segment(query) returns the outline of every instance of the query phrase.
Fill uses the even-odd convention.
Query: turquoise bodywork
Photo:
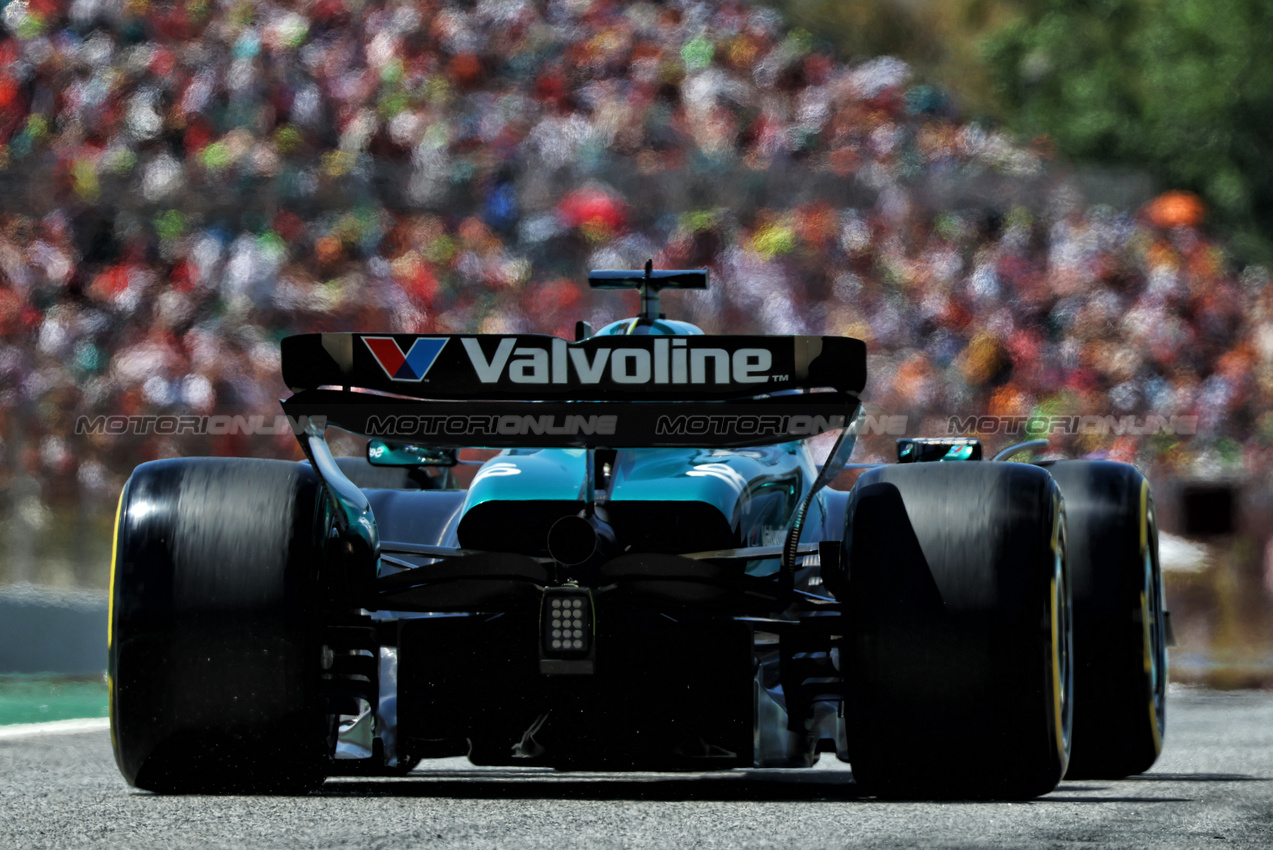
[[[743,450],[719,449],[634,449],[617,451],[604,488],[596,493],[599,503],[615,510],[637,503],[694,502],[712,506],[735,532],[737,546],[774,546],[782,543],[793,512],[817,476],[817,469],[804,443],[791,443]],[[573,449],[521,449],[505,451],[483,464],[469,489],[462,513],[487,502],[561,502],[563,515],[583,508],[589,482],[586,451]],[[765,573],[777,568],[776,559],[768,559],[764,565],[754,563],[749,571]]]
[[[580,510],[595,497],[617,510],[640,503],[692,502],[712,506],[735,533],[737,546],[774,546],[782,543],[794,511],[817,477],[817,469],[805,443],[795,442],[773,446],[745,449],[625,449],[614,454],[611,469],[589,472],[586,449],[507,449],[484,464],[470,486],[461,514],[487,502],[559,502],[564,512]],[[690,323],[662,318],[655,320],[626,319],[604,326],[597,335],[702,335],[701,329]],[[750,563],[749,572],[766,573],[777,569],[777,558]],[[605,482],[597,493],[588,493],[593,482]]]
[[[781,542],[791,512],[816,475],[812,462],[798,443],[746,450],[700,449],[650,449],[619,452],[608,495],[610,503],[633,501],[694,501],[713,505],[739,532],[741,546],[775,545]]]
[[[661,319],[645,322],[637,318],[631,318],[610,323],[597,332],[596,336],[639,335],[703,335],[702,330],[693,324],[677,320]]]
[[[583,503],[586,499],[587,471],[587,451],[583,449],[515,449],[505,451],[483,464],[471,482],[464,507],[464,511],[489,501],[555,501]]]

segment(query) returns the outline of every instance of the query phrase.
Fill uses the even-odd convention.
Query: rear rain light
[[[548,588],[544,595],[541,610],[541,671],[547,673],[591,673],[594,643],[594,617],[592,600],[588,590],[583,588]],[[563,664],[559,662],[585,662]]]

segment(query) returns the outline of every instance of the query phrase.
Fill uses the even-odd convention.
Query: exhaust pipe
[[[593,560],[607,558],[617,553],[618,547],[614,532],[610,525],[594,513],[564,516],[550,527],[547,538],[548,553],[554,560],[566,567],[578,566]]]

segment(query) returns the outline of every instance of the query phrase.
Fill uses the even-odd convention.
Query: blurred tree
[[[1047,134],[1063,152],[1076,159],[1137,165],[1151,170],[1167,187],[1192,189],[1206,199],[1217,221],[1232,231],[1235,247],[1246,257],[1267,260],[1273,256],[1273,70],[1273,5],[1266,0],[1017,0],[1018,17],[986,34],[981,46],[1007,122],[1022,134]]]
[[[940,52],[940,41],[932,27],[926,25],[922,5],[904,0],[784,0],[783,7],[787,19],[826,39],[845,57],[856,58],[895,55],[914,63],[921,63],[934,57]]]
[[[775,0],[788,21],[808,31],[842,58],[851,61],[891,54],[906,60],[914,69],[916,81],[934,84],[953,94],[962,112],[972,117],[1001,119],[1003,113],[980,46],[982,37],[1024,17],[1017,0]]]
[[[1190,189],[1207,200],[1211,220],[1230,232],[1233,246],[1246,259],[1273,261],[1273,116],[1273,3],[1268,0],[777,0],[787,17],[849,60],[887,54],[897,55],[914,66],[917,82],[932,82],[951,92],[965,116],[989,116],[1025,136],[1045,135],[1071,160],[1147,169],[1165,189]]]

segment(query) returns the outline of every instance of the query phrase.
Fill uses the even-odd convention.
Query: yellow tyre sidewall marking
[[[109,580],[108,613],[108,650],[111,646],[113,640],[114,622],[113,613],[115,589],[116,571],[119,543],[120,525],[124,495],[126,487],[120,492],[114,524]]]
[[[108,656],[113,645],[115,584],[116,578],[122,508],[127,486],[127,482],[122,490],[118,501],[113,533],[108,596],[108,627],[107,642]],[[112,745],[115,745],[115,715],[113,675],[108,666],[107,680],[108,696],[108,713],[111,720],[111,731]]]

